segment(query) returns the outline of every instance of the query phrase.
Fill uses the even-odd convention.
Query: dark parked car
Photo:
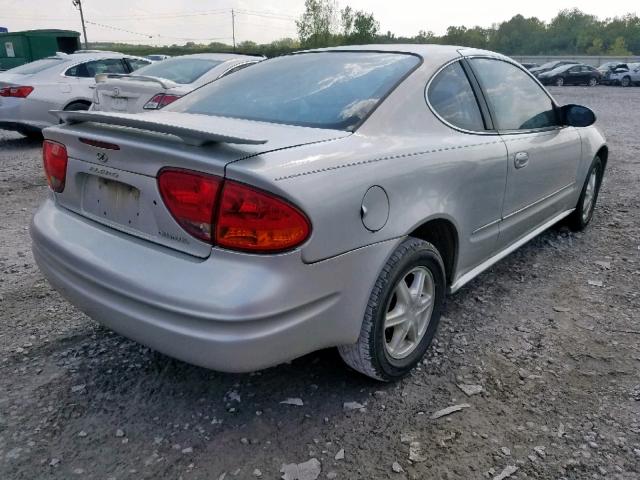
[[[594,86],[598,84],[601,78],[600,72],[595,67],[579,64],[577,65],[567,65],[561,66],[555,69],[539,75],[538,78],[543,85],[554,85],[558,86],[569,85],[583,85]]]
[[[561,66],[568,65],[574,65],[579,64],[579,62],[566,60],[559,60],[555,61],[552,61],[544,64],[538,67],[532,68],[528,70],[535,76],[538,77],[540,74],[548,72],[557,68]]]

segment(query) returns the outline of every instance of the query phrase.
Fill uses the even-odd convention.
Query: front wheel
[[[629,76],[626,76],[621,79],[621,86],[625,87],[629,87],[631,84],[631,80]]]
[[[595,87],[598,83],[597,79],[594,77],[593,77],[589,79],[588,86],[593,87]]]
[[[603,166],[599,157],[595,157],[587,176],[577,204],[575,209],[568,218],[568,226],[575,231],[580,231],[585,229],[591,221],[597,200],[602,179],[603,173]]]
[[[554,82],[556,86],[560,87],[564,85],[564,79],[561,77],[557,78]]]
[[[446,284],[444,265],[438,250],[430,243],[414,238],[409,238],[398,247],[384,266],[372,290],[366,309],[359,338],[355,344],[337,347],[344,361],[352,368],[372,378],[383,381],[393,381],[406,375],[423,357],[436,332],[445,296]]]

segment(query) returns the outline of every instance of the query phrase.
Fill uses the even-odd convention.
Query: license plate
[[[127,110],[127,98],[114,97],[112,100],[112,107],[114,110],[125,111]]]
[[[84,212],[106,223],[118,224],[128,228],[137,228],[140,218],[139,214],[140,192],[137,188],[117,181],[107,179],[93,175],[86,175],[84,178],[82,208]]]

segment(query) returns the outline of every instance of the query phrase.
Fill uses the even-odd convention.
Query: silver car
[[[54,56],[32,62],[0,73],[0,128],[17,131],[30,136],[38,136],[43,128],[58,123],[58,118],[49,111],[54,110],[88,110],[93,98],[94,76],[101,73],[129,73],[151,63],[145,59],[113,52],[87,51],[68,55],[61,53]]]
[[[188,55],[172,58],[145,67],[130,75],[121,75],[105,74],[96,76],[96,87],[91,110],[128,112],[133,113],[160,109],[188,93],[204,85],[262,60],[264,58],[238,54],[211,53]]]
[[[309,51],[267,60],[203,87],[162,110],[143,114],[60,112],[65,124],[45,130],[44,165],[52,192],[34,216],[31,230],[34,256],[50,283],[89,315],[122,334],[179,359],[218,370],[240,372],[271,366],[322,348],[336,346],[348,365],[373,378],[389,381],[405,375],[421,359],[436,332],[445,297],[561,219],[578,231],[590,223],[609,153],[592,111],[576,105],[559,106],[531,74],[509,58],[487,51],[435,45],[375,45]]]
[[[614,70],[610,75],[610,83],[618,84],[624,87],[627,87],[640,84],[640,63],[628,63],[630,64],[625,64],[619,68]]]

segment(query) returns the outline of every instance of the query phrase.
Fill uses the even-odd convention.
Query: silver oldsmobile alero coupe
[[[609,153],[592,111],[577,105],[559,106],[531,74],[509,58],[487,51],[436,45],[375,45],[307,51],[268,60],[196,90],[160,111],[141,114],[59,112],[63,124],[45,129],[44,168],[52,192],[34,216],[31,230],[35,258],[52,285],[87,314],[124,335],[184,361],[224,371],[248,371],[274,365],[325,347],[337,346],[347,365],[379,380],[393,380],[407,373],[423,356],[436,331],[446,292],[453,292],[542,231],[562,220],[578,230],[590,223]]]

